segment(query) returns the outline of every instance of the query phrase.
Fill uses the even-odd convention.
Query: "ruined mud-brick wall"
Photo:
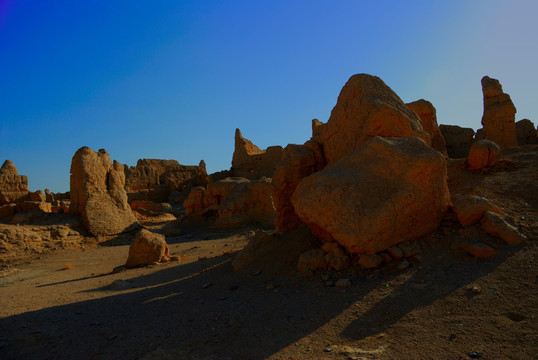
[[[24,175],[18,175],[17,170],[12,161],[6,160],[0,169],[0,205],[19,202],[25,200],[29,191],[28,190],[28,178]]]
[[[129,167],[125,166],[126,189],[129,202],[136,200],[142,200],[158,202],[167,202],[173,192],[187,193],[193,186],[205,186],[207,183],[207,174],[203,160],[196,166],[181,165],[175,160],[145,159],[139,159],[135,167]]]
[[[244,177],[250,179],[258,179],[265,176],[266,177],[271,178],[277,165],[281,158],[283,150],[282,146],[273,146],[269,147],[265,150],[262,150],[247,139],[243,137],[239,129],[236,129],[235,136],[235,148],[232,161],[232,172],[234,177]]]

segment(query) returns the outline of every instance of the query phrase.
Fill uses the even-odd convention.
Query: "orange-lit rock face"
[[[327,123],[323,125],[321,139],[327,164],[333,164],[368,139],[375,136],[388,137],[398,137],[417,136],[421,138],[430,146],[431,142],[430,135],[422,128],[421,121],[417,114],[405,105],[395,92],[386,85],[380,78],[365,74],[358,74],[351,77],[341,91],[336,104]]]
[[[25,200],[28,193],[28,178],[23,175],[18,175],[17,170],[13,162],[9,160],[5,160],[5,161],[0,169],[0,205],[8,204]]]
[[[442,154],[434,150],[417,137],[399,138],[384,138],[376,137],[369,140],[335,164],[328,166],[323,170],[302,179],[293,194],[292,201],[296,213],[301,220],[310,226],[315,235],[322,231],[321,240],[327,240],[327,234],[351,253],[375,253],[386,249],[398,243],[420,237],[436,229],[448,208],[450,200],[447,184],[447,173],[446,162]]]
[[[517,142],[515,126],[515,117],[516,109],[508,94],[504,93],[501,85],[498,80],[484,76],[481,81],[483,94],[484,110],[482,121],[485,139],[490,140],[498,144],[502,148],[517,146]]]
[[[262,150],[251,142],[251,141],[243,137],[240,130],[236,128],[235,139],[235,147],[232,162],[232,169],[234,177],[245,177],[251,179],[257,179],[263,177],[272,177],[276,166],[280,160],[283,150],[282,146],[273,146],[269,147],[265,150]]]
[[[470,149],[467,161],[469,170],[479,170],[488,168],[492,167],[497,164],[500,158],[500,150],[499,146],[495,143],[491,141],[487,140],[481,140],[474,142]]]
[[[124,267],[130,268],[142,265],[148,265],[157,262],[163,262],[168,260],[169,252],[168,246],[165,240],[165,235],[154,233],[145,229],[143,229],[138,232],[132,245],[130,246],[128,258]]]
[[[218,215],[216,225],[221,228],[231,228],[252,223],[267,227],[272,227],[274,219],[274,208],[272,199],[271,186],[270,182],[266,179],[254,180],[251,181],[244,178],[227,178],[213,183],[208,184],[207,189],[200,187],[193,188],[184,203],[185,211],[188,216],[197,215],[202,215],[211,211]]]
[[[136,219],[127,201],[127,196],[124,188],[125,184],[124,166],[116,161],[112,162],[107,152],[103,149],[96,152],[86,146],[76,151],[71,164],[70,193],[71,198],[70,213],[79,214],[88,232],[93,235],[109,235],[121,233],[132,228],[136,223]]]
[[[437,122],[436,113],[436,109],[430,102],[423,99],[421,99],[414,102],[405,104],[418,115],[421,121],[423,129],[429,134],[432,140],[431,147],[447,156],[447,152],[445,140],[442,135]]]
[[[321,170],[325,165],[322,149],[320,144],[314,141],[310,141],[303,145],[289,145],[284,149],[284,153],[281,160],[277,166],[275,173],[272,179],[272,186],[273,200],[275,208],[275,227],[278,233],[284,233],[296,228],[302,223],[295,213],[291,200],[293,194],[301,179],[312,174],[317,171]]]

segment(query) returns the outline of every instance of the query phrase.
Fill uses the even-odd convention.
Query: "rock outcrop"
[[[158,262],[167,262],[169,259],[169,249],[165,239],[165,235],[154,233],[145,229],[141,229],[137,234],[134,241],[130,246],[128,258],[125,264],[125,268],[131,268],[143,265],[149,265]]]
[[[28,194],[28,180],[27,176],[19,175],[15,166],[12,161],[6,159],[5,161],[0,169],[0,205],[19,202],[25,200]]]
[[[534,125],[529,119],[524,119],[516,122],[516,130],[517,144],[519,145],[538,144],[538,131]]]
[[[341,90],[336,104],[327,123],[323,125],[321,139],[327,164],[333,164],[350,152],[365,141],[374,136],[389,137],[400,137],[417,136],[421,138],[430,146],[432,137],[423,129],[420,119],[416,113],[404,104],[397,94],[384,83],[380,78],[366,74],[358,74],[352,76]]]
[[[465,158],[467,157],[475,134],[474,130],[470,128],[464,128],[454,125],[443,125],[442,123],[439,127],[444,139],[445,139],[447,152],[449,157],[454,159]]]
[[[274,209],[271,190],[271,185],[268,179],[264,178],[257,180],[249,180],[245,178],[227,178],[216,182],[208,184],[207,188],[199,187],[193,188],[184,204],[185,211],[187,216],[197,216],[216,217],[215,224],[218,228],[231,228],[240,227],[249,224],[254,224],[266,227],[273,227],[274,221]]]
[[[301,180],[292,197],[293,206],[300,220],[307,224],[315,235],[322,241],[336,241],[351,253],[359,254],[380,252],[398,243],[417,238],[434,230],[438,227],[450,204],[450,198],[447,183],[447,168],[444,156],[430,147],[418,137],[396,138],[386,138],[376,137],[367,141],[336,163],[320,171]]]
[[[137,222],[127,201],[127,196],[124,188],[125,184],[124,166],[116,161],[112,162],[106,150],[102,149],[96,152],[88,147],[81,147],[73,157],[71,165],[70,192],[71,199],[70,212],[80,216],[84,225],[91,235],[111,235],[121,233],[134,228]]]
[[[322,146],[317,142],[312,140],[302,145],[289,144],[285,149],[281,160],[277,166],[272,181],[273,186],[272,190],[275,209],[275,227],[278,233],[285,233],[296,228],[302,223],[296,214],[291,200],[292,196],[295,191],[297,186],[302,179],[318,171],[322,170],[325,166],[325,161]]]
[[[196,186],[206,186],[209,178],[206,171],[205,162],[202,160],[198,166],[182,165],[175,160],[145,159],[139,159],[135,167],[129,167],[125,166],[125,188],[127,192],[129,202],[136,200],[160,202],[164,202],[168,201],[172,193],[176,192],[175,200],[181,202],[185,199],[192,188]]]
[[[244,177],[250,179],[258,179],[264,176],[270,178],[272,177],[276,166],[282,156],[283,148],[280,146],[273,146],[269,147],[265,150],[260,149],[250,141],[243,137],[240,130],[236,128],[235,137],[235,148],[232,161],[232,171],[234,177]]]
[[[484,111],[482,118],[482,122],[485,139],[490,140],[496,143],[503,149],[509,147],[517,146],[516,130],[515,123],[515,117],[516,109],[508,94],[504,93],[500,82],[496,79],[485,76],[481,79],[483,95]]]
[[[446,156],[447,154],[446,143],[444,138],[439,128],[437,121],[436,114],[436,110],[432,103],[423,99],[421,99],[416,101],[405,104],[418,115],[422,123],[423,129],[430,135],[432,142],[431,146],[436,150],[442,153]]]
[[[495,143],[491,141],[483,139],[484,140],[479,140],[473,143],[470,149],[467,161],[469,171],[470,170],[480,170],[490,168],[497,164],[500,158],[500,154],[501,150],[499,146]]]

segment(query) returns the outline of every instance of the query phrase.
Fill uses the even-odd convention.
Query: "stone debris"
[[[339,278],[334,284],[335,287],[350,287],[351,285],[351,280],[347,278]]]
[[[155,233],[145,229],[141,229],[137,234],[134,241],[130,246],[128,258],[125,264],[125,268],[131,268],[143,265],[149,265],[158,262],[165,262],[169,261],[169,249],[165,239],[164,235]]]
[[[500,209],[494,205],[488,200],[482,197],[474,196],[465,196],[455,194],[457,195],[452,196],[452,209],[456,215],[461,226],[466,227],[479,222],[487,210],[495,213],[501,213]]]
[[[382,256],[375,254],[364,254],[359,257],[359,259],[358,264],[362,267],[366,269],[376,268],[380,266],[383,262],[384,260]]]
[[[495,256],[495,250],[489,246],[485,244],[476,242],[461,242],[459,245],[460,248],[468,253],[473,256],[480,259],[485,259],[490,257]]]
[[[481,221],[481,226],[484,231],[491,235],[502,239],[506,244],[511,245],[518,245],[525,241],[526,237],[522,234],[521,234],[517,228],[511,225],[503,218],[498,214],[491,211],[486,211]]]

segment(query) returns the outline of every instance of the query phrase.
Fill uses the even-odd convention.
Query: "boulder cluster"
[[[90,236],[113,235],[138,229],[137,215],[131,210],[180,214],[177,225],[194,219],[223,230],[253,225],[275,230],[275,236],[292,241],[294,232],[300,232],[302,238],[308,239],[305,229],[320,242],[319,247],[303,253],[299,259],[299,270],[309,272],[322,268],[340,271],[350,266],[351,257],[358,257],[358,263],[366,269],[394,259],[405,259],[417,255],[405,244],[438,229],[448,213],[453,212],[463,227],[478,223],[484,231],[512,245],[525,240],[519,230],[508,223],[499,209],[483,198],[449,193],[446,164],[464,158],[467,171],[487,172],[501,162],[503,149],[520,145],[538,144],[538,131],[528,118],[515,122],[516,108],[498,80],[485,76],[482,80],[484,111],[479,131],[452,125],[438,125],[435,107],[427,100],[421,99],[407,104],[378,77],[365,74],[352,75],[343,87],[327,123],[312,119],[312,136],[304,143],[269,147],[263,151],[244,137],[238,128],[235,132],[235,148],[230,169],[208,175],[203,159],[197,166],[182,165],[176,160],[140,159],[132,168],[112,160],[106,150],[95,151],[87,147],[80,148],[71,159],[70,193],[29,192],[27,176],[20,175],[12,162],[7,159],[0,170],[0,218],[10,217],[21,211],[69,212],[79,217]],[[144,230],[138,233],[126,266],[131,267],[153,262],[167,261],[169,253],[164,238]],[[462,245],[468,251],[484,255],[484,249]],[[245,254],[254,253],[251,245]],[[270,239],[265,234],[259,239]]]

